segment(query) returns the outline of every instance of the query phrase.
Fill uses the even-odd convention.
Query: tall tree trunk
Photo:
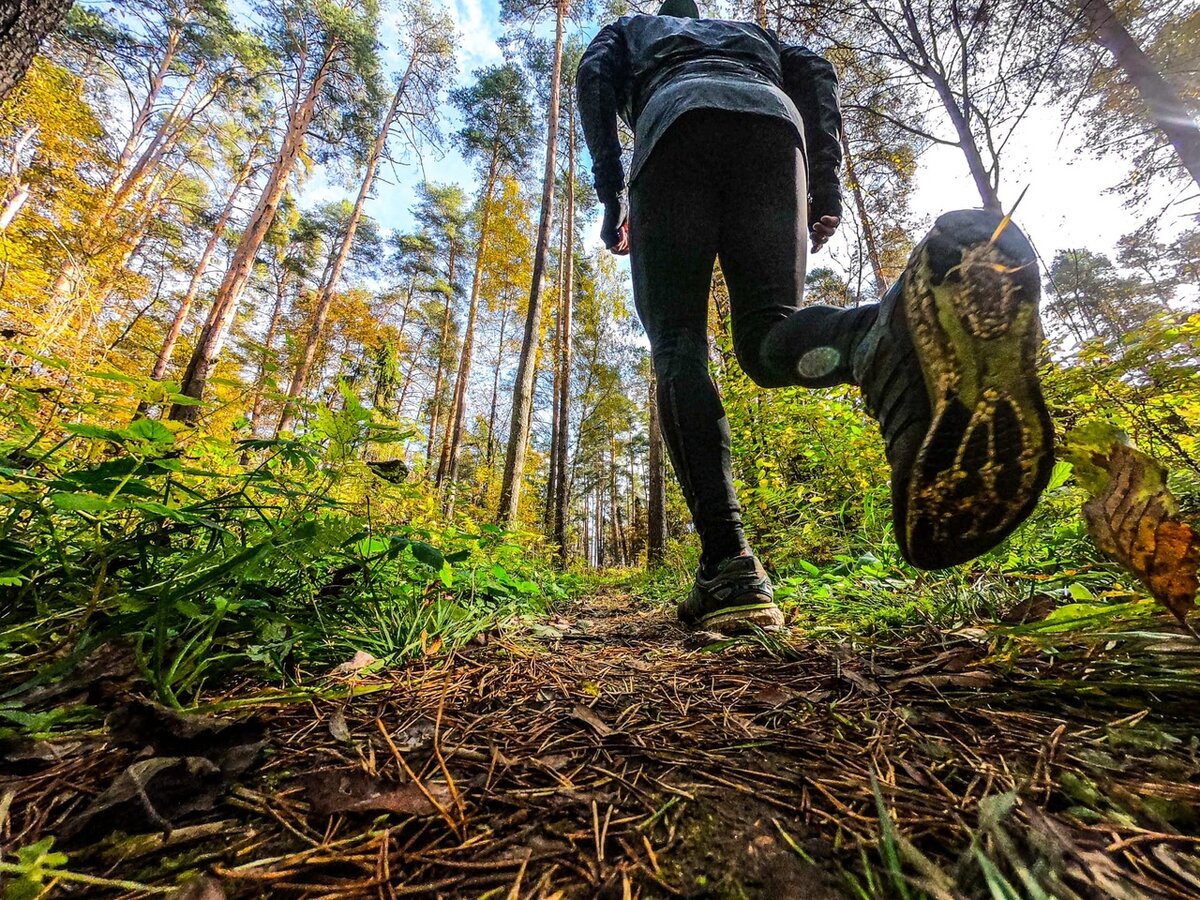
[[[596,568],[603,568],[606,562],[607,550],[603,511],[604,505],[604,497],[602,471],[602,463],[599,462],[595,490],[595,532],[596,554]]]
[[[235,180],[232,190],[215,224],[211,235],[194,269],[187,289],[165,338],[151,373],[151,379],[162,381],[185,322],[211,260],[223,237],[229,220],[236,206],[237,199],[248,180],[253,167],[255,146],[248,151],[246,161]]]
[[[657,398],[656,378],[650,372],[648,402],[649,407],[648,500],[647,523],[647,556],[648,568],[653,569],[663,564],[666,539],[665,504],[665,475],[663,446]]]
[[[902,2],[901,7],[909,38],[917,49],[920,58],[905,60],[931,82],[956,132],[960,149],[964,155],[984,208],[994,212],[1001,212],[1002,208],[997,192],[990,179],[974,136],[970,129],[966,110],[970,109],[970,98],[967,93],[968,60],[961,60],[964,84],[961,105],[939,64],[935,64],[927,50],[925,37],[921,32],[913,6],[910,2]],[[876,22],[882,26],[882,20],[871,4],[867,4]]]
[[[411,361],[401,391],[397,404],[397,417],[401,416],[409,390],[413,380],[413,376],[417,367],[417,361],[424,344],[425,336],[422,334],[411,354]]]
[[[331,41],[307,89],[295,108],[264,190],[234,253],[183,377],[181,393],[196,400],[202,399],[210,373],[216,361],[225,334],[250,275],[255,256],[273,222],[280,202],[314,116],[318,99],[329,76],[334,58],[341,52],[340,43]],[[178,421],[194,422],[199,416],[199,407],[174,405],[169,416]]]
[[[562,326],[562,304],[564,296],[567,233],[565,226],[560,230],[557,299],[554,315],[554,329],[553,352],[551,438],[543,515],[543,533],[548,536],[555,534],[555,501],[559,476],[558,461],[558,448],[560,425],[560,400],[561,362],[563,331]]]
[[[431,403],[431,410],[427,448],[427,457],[430,476],[434,475],[433,452],[437,430],[441,416],[441,390],[444,371],[444,361],[445,347],[448,340],[454,291],[454,272],[455,254],[452,246],[449,258],[449,282],[439,342],[436,349],[437,359],[437,366]]]
[[[4,101],[9,92],[20,82],[45,38],[61,24],[74,0],[17,0],[16,4],[8,1],[0,13],[0,104]]]
[[[495,433],[498,405],[500,375],[504,352],[504,341],[508,315],[508,305],[502,303],[498,345],[496,363],[494,374],[490,408],[488,429],[487,460],[489,468],[494,459],[496,448]]]
[[[1076,0],[1076,4],[1085,17],[1093,39],[1112,53],[1118,65],[1146,105],[1151,120],[1166,136],[1176,151],[1183,166],[1196,183],[1200,186],[1200,128],[1192,112],[1124,26],[1110,5],[1102,0]]]
[[[617,483],[617,470],[616,461],[615,436],[610,433],[609,474],[609,500],[612,534],[613,562],[623,566],[625,559],[625,538],[621,518],[621,505]]]
[[[116,162],[113,172],[113,179],[119,178],[128,165],[147,125],[153,113],[155,104],[177,54],[184,27],[191,15],[191,9],[185,9],[182,15],[173,20],[168,31],[167,39],[157,66],[151,74],[147,94],[138,108],[129,133]]]
[[[574,121],[574,106],[569,101],[568,120],[568,168],[567,185],[563,290],[561,296],[561,350],[559,356],[558,403],[559,411],[557,448],[557,477],[556,485],[553,539],[557,546],[559,565],[565,569],[568,559],[568,549],[566,539],[566,524],[569,507],[570,471],[568,464],[568,451],[570,419],[572,340],[573,272],[575,215],[576,137]]]
[[[491,206],[499,168],[499,146],[493,149],[482,199],[482,209],[474,270],[463,341],[448,422],[449,436],[443,443],[443,451],[438,470],[437,483],[441,484],[446,480],[453,482],[457,475],[460,447],[464,427],[468,388],[471,370],[474,345],[474,334],[485,262],[485,255],[490,235]]]
[[[405,93],[414,64],[415,56],[410,62],[385,115],[365,164],[364,175],[348,222],[326,278],[320,288],[312,320],[301,355],[291,380],[276,434],[289,430],[294,422],[295,402],[302,392],[309,377],[317,346],[323,334],[330,307],[362,217],[364,207],[371,190],[380,162],[383,158],[392,124],[398,112],[401,100]]]
[[[840,133],[846,167],[846,180],[854,199],[874,276],[878,295],[881,299],[887,291],[887,282],[883,272],[880,250],[874,227],[868,214],[861,186],[857,176],[854,160],[845,130]]]
[[[26,128],[14,142],[11,149],[9,174],[12,184],[0,203],[0,233],[5,231],[27,201],[30,195],[29,185],[23,181],[21,176],[20,163],[25,148],[38,133],[38,126],[34,125]]]
[[[965,114],[946,79],[937,71],[930,69],[927,73],[957,134],[959,146],[965,157],[972,178],[980,195],[984,209],[997,213],[1002,213],[1002,207],[996,188],[992,183]]]
[[[588,495],[585,493],[581,499],[582,511],[581,523],[582,522],[580,539],[581,541],[581,555],[585,562],[590,564],[592,559],[591,552],[590,519],[588,500]]]
[[[97,207],[98,211],[110,212],[119,209],[149,175],[156,171],[164,158],[179,144],[199,110],[206,104],[198,103],[187,116],[179,118],[179,113],[185,106],[201,74],[198,69],[190,78],[170,111],[164,118],[149,144],[142,152],[119,184],[114,187],[105,207]],[[206,95],[210,102],[216,92],[215,88]],[[98,219],[91,225],[100,224]]]
[[[23,183],[18,183],[4,198],[3,203],[0,207],[0,232],[5,231],[27,201],[30,195],[29,186]]]
[[[554,311],[554,323],[552,395],[551,440],[548,461],[548,471],[543,508],[543,533],[548,536],[554,534],[554,502],[558,472],[558,444],[560,415],[559,394],[562,319],[561,314],[561,272],[562,266],[560,262],[558,301],[557,307]]]
[[[255,436],[261,416],[264,393],[263,386],[273,350],[273,345],[290,281],[288,268],[284,267],[276,289],[273,307],[264,341],[262,353],[255,382],[254,397],[250,417],[250,435]]]
[[[500,525],[511,525],[517,517],[530,429],[529,425],[533,406],[534,378],[542,315],[543,277],[546,266],[553,214],[553,201],[557,146],[564,25],[568,0],[557,0],[555,40],[551,76],[551,87],[548,110],[546,156],[539,224],[533,262],[530,296],[513,397],[513,413],[497,518]]]

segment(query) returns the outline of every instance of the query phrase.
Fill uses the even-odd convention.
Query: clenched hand
[[[817,252],[833,235],[840,224],[841,217],[834,215],[824,215],[810,224],[810,234],[812,242],[812,252]]]

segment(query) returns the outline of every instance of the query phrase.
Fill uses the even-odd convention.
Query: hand
[[[812,252],[816,253],[834,234],[840,224],[841,217],[833,215],[824,215],[810,225],[810,234],[812,242]]]
[[[609,248],[613,254],[621,256],[630,254],[629,231],[629,223],[627,219],[620,227],[619,232],[619,239],[617,245]]]
[[[626,255],[629,251],[628,228],[628,205],[626,196],[623,192],[612,201],[605,203],[605,211],[601,231],[601,237],[606,247],[616,255]]]

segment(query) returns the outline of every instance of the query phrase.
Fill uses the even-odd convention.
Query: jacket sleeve
[[[580,62],[577,77],[578,106],[585,139],[593,161],[592,170],[598,198],[605,204],[614,202],[625,188],[625,176],[621,160],[621,149],[617,123],[618,105],[629,77],[628,49],[620,29],[615,25],[608,25],[600,31],[590,44]]]
[[[841,215],[842,209],[839,173],[842,160],[840,93],[836,71],[830,62],[807,48],[796,46],[785,46],[781,53],[784,88],[800,113],[804,124],[810,179],[809,190],[815,212],[824,215]]]

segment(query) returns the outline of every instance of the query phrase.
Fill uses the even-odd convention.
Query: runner
[[[994,547],[1027,517],[1048,480],[1052,464],[1052,430],[1035,371],[1042,333],[1037,310],[1041,283],[1034,253],[1023,233],[988,211],[964,210],[944,214],[914,251],[904,273],[880,302],[846,309],[815,305],[801,308],[807,242],[817,252],[841,222],[841,120],[836,72],[828,61],[804,47],[783,45],[773,33],[752,23],[700,19],[694,0],[666,0],[658,14],[625,16],[600,31],[581,60],[578,76],[579,107],[599,198],[605,207],[601,236],[612,253],[631,255],[635,304],[651,345],[664,438],[703,548],[693,590],[679,606],[679,619],[689,626],[731,632],[783,624],[770,580],[746,543],[733,484],[728,423],[708,366],[708,299],[715,259],[719,259],[729,291],[735,353],[742,368],[760,387],[858,385],[881,429],[891,470],[895,533],[904,558],[920,568],[940,568],[964,562]],[[636,135],[627,185],[621,158],[618,115]]]

